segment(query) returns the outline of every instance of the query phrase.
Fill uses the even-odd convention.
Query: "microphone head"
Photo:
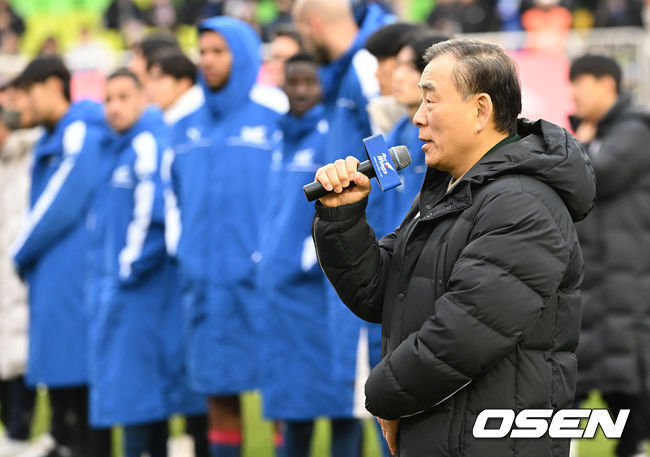
[[[411,157],[407,147],[403,145],[393,147],[389,148],[389,152],[392,159],[397,169],[400,170],[408,166],[411,162]]]

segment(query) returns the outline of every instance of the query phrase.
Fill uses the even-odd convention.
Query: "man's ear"
[[[494,109],[493,108],[493,104],[490,95],[486,93],[480,93],[475,96],[476,117],[475,126],[475,133],[481,133],[488,125],[493,116]]]
[[[309,14],[308,18],[308,22],[314,34],[319,35],[322,33],[323,25],[323,20],[318,15],[314,14]]]
[[[63,82],[58,78],[54,76],[50,76],[45,80],[46,85],[49,89],[53,91],[55,90],[61,92],[63,95]]]
[[[600,77],[600,83],[605,85],[605,86],[609,92],[610,91],[614,93],[618,92],[615,79],[610,75],[604,75]]]

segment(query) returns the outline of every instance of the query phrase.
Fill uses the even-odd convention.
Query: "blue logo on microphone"
[[[382,191],[388,190],[398,186],[401,182],[395,166],[389,153],[382,134],[376,134],[366,138],[363,141],[366,151],[376,174],[376,178]]]

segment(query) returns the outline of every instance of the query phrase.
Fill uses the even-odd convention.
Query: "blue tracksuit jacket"
[[[187,360],[191,386],[200,392],[213,395],[226,395],[257,388],[262,384],[262,363],[259,357],[264,318],[263,301],[257,286],[256,277],[260,257],[259,238],[266,201],[267,182],[271,156],[279,141],[279,110],[272,105],[270,95],[277,97],[278,91],[265,89],[255,84],[260,64],[258,36],[249,25],[229,17],[217,17],[203,21],[198,29],[218,32],[224,37],[233,56],[232,66],[227,83],[220,90],[212,91],[198,75],[205,99],[204,108],[191,115],[187,133],[189,142],[176,145],[169,180],[179,210],[176,236],[170,236],[170,250],[176,254],[180,268],[188,335]]]
[[[14,247],[13,256],[17,269],[30,286],[30,304],[29,355],[26,379],[29,385],[44,383],[51,387],[65,387],[85,384],[87,380],[86,348],[87,332],[84,297],[86,250],[88,235],[85,219],[98,189],[108,177],[111,168],[110,155],[106,154],[105,145],[108,130],[105,124],[101,105],[87,100],[73,104],[53,129],[47,129],[35,146],[30,207],[25,226]]]
[[[349,398],[353,395],[354,385],[343,381],[333,373],[333,341],[328,319],[329,311],[327,292],[332,287],[318,265],[311,233],[314,206],[305,199],[301,186],[313,180],[316,170],[324,164],[324,139],[328,132],[328,125],[324,117],[324,108],[320,104],[298,119],[289,113],[282,119],[283,149],[273,156],[268,195],[269,205],[265,218],[260,269],[260,280],[267,303],[267,338],[263,348],[269,382],[263,386],[264,413],[269,419],[308,420],[321,416],[351,417]]]
[[[104,427],[118,423],[130,425],[162,420],[174,413],[198,413],[206,408],[201,396],[190,393],[186,386],[182,345],[182,313],[177,268],[165,250],[163,189],[160,168],[164,151],[169,147],[169,127],[163,122],[161,110],[151,107],[146,110],[138,121],[129,130],[114,137],[109,150],[116,160],[110,183],[101,195],[94,220],[97,266],[91,270],[98,272],[91,310],[89,359],[91,380],[90,399],[90,421],[93,426]]]

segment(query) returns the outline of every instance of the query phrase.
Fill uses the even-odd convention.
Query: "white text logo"
[[[600,425],[606,438],[620,438],[629,415],[630,409],[621,409],[614,422],[607,409],[566,409],[555,411],[551,409],[529,409],[523,410],[517,414],[512,410],[506,409],[488,409],[482,411],[477,417],[473,429],[473,437],[478,438],[502,438],[508,436],[512,438],[539,438],[547,434],[552,438],[594,438],[597,429]],[[587,419],[584,429],[579,427],[582,419]]]

